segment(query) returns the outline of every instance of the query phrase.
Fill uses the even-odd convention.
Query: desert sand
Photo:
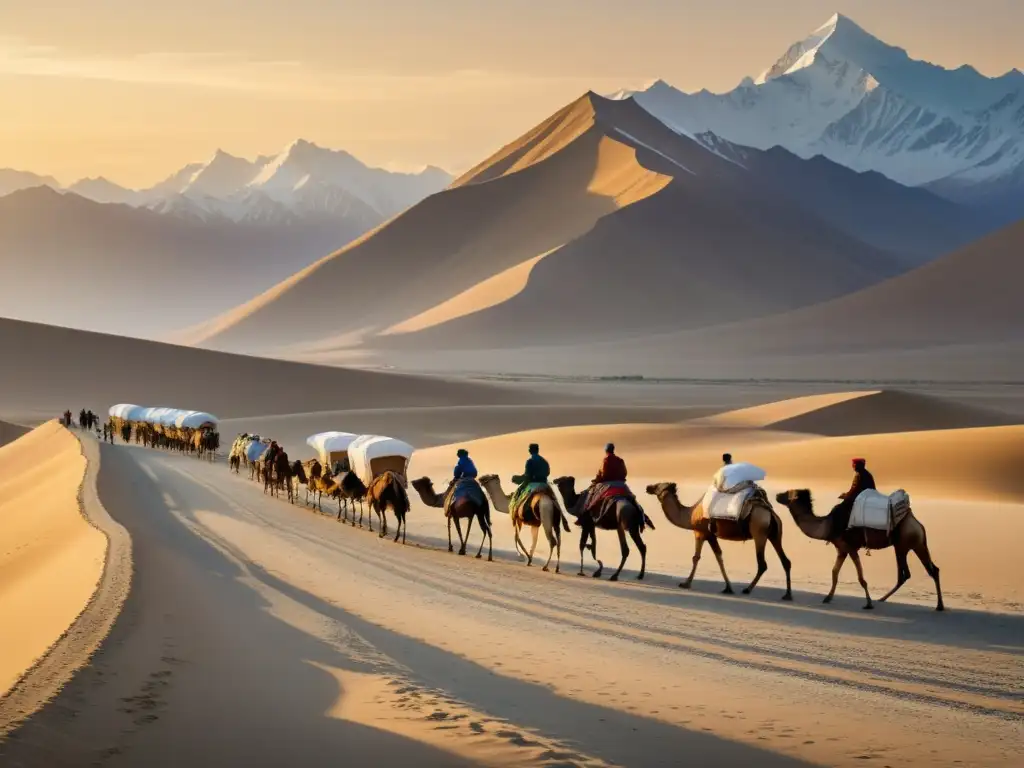
[[[827,501],[847,485],[850,451],[867,456],[881,486],[906,486],[941,569],[948,613],[935,614],[933,585],[914,560],[911,581],[891,602],[864,613],[851,570],[844,573],[836,603],[821,606],[832,560],[830,548],[804,538],[784,513],[784,545],[794,564],[795,603],[780,603],[781,568],[769,553],[769,571],[751,597],[722,596],[714,559],[704,558],[692,591],[675,587],[692,554],[692,535],[670,526],[651,497],[640,497],[658,528],[646,531],[648,578],[637,584],[635,550],[619,585],[576,577],[578,528],[564,536],[559,576],[516,561],[508,517],[494,512],[495,563],[448,554],[443,514],[413,499],[407,547],[335,521],[333,501],[318,511],[267,497],[258,486],[216,464],[124,445],[100,447],[98,500],[132,537],[133,575],[129,597],[90,663],[0,745],[0,756],[12,765],[76,765],[101,759],[106,765],[281,764],[300,743],[305,765],[335,765],[339,754],[380,765],[676,765],[683,759],[705,765],[954,765],[1008,765],[1021,748],[1024,596],[1015,545],[1024,534],[1024,488],[1005,469],[1021,461],[1022,427],[990,425],[994,410],[950,407],[958,428],[927,430],[939,400],[882,391],[821,393],[717,413],[651,410],[652,422],[573,426],[570,414],[561,426],[468,439],[416,452],[410,474],[442,480],[451,470],[455,445],[467,445],[482,472],[519,472],[527,442],[537,440],[556,474],[590,475],[610,438],[629,463],[633,488],[659,480],[677,481],[685,502],[701,494],[724,449],[767,468],[771,492],[797,482]],[[736,584],[754,573],[752,545],[724,543],[725,562]],[[865,558],[866,575],[877,597],[894,576],[891,551]],[[920,431],[862,435],[861,425],[887,413]],[[407,408],[376,423],[420,422],[420,433],[438,436],[426,409]],[[317,414],[273,417],[280,429],[296,436],[314,423]],[[615,537],[600,532],[598,552],[607,567],[618,564]],[[5,449],[34,464],[42,460],[17,442]],[[492,427],[516,422],[518,406],[508,406],[507,421],[483,419]],[[473,529],[470,556],[481,540]]]
[[[80,508],[79,494],[87,466],[76,438],[55,422],[48,422],[0,449],[0,629],[0,697],[7,692],[71,625],[92,597],[102,571],[107,541],[102,533],[88,523]]]

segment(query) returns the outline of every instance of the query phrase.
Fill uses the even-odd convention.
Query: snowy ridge
[[[453,178],[443,170],[428,165],[420,173],[400,173],[369,167],[347,152],[325,149],[304,140],[296,140],[279,153],[250,160],[219,150],[206,162],[189,164],[150,189],[127,189],[104,178],[83,179],[65,188],[54,179],[27,172],[0,169],[0,196],[31,187],[46,186],[58,191],[73,193],[100,203],[117,203],[147,208],[162,214],[203,221],[224,218],[237,222],[291,224],[313,217],[339,217],[369,229],[428,196],[445,188]]]
[[[691,137],[711,134],[737,144],[763,149],[781,146],[805,158],[821,155],[859,171],[878,171],[906,185],[933,185],[947,179],[959,188],[1024,177],[1024,74],[1014,69],[1001,77],[987,78],[968,65],[952,70],[909,58],[905,50],[884,43],[838,13],[811,34],[793,45],[756,79],[747,78],[729,93],[684,93],[658,79],[639,91],[620,91],[613,98],[631,98],[675,131]]]

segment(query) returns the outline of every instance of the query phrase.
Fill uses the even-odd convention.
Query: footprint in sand
[[[496,732],[498,737],[507,739],[512,743],[520,747],[534,747],[541,745],[537,742],[526,739],[522,734],[515,731],[505,730]]]

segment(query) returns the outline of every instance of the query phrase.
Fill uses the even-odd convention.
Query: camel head
[[[478,481],[482,487],[496,486],[498,490],[501,490],[500,485],[500,478],[495,474],[487,474],[478,478]]]
[[[417,492],[423,502],[429,506],[441,506],[441,499],[435,491],[433,484],[429,477],[422,477],[411,481],[411,485]]]
[[[656,484],[648,485],[645,490],[648,494],[655,496],[661,501],[668,497],[677,495],[677,484],[673,482],[664,482]]]
[[[550,481],[558,490],[564,501],[570,498],[575,498],[577,495],[575,488],[575,477],[571,476],[562,476]]]
[[[812,504],[811,492],[807,489],[793,489],[788,491],[777,494],[776,499],[777,503],[790,507],[796,503],[806,504],[809,508]]]

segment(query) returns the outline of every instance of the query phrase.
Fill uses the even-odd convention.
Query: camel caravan
[[[381,537],[388,535],[388,508],[394,513],[397,523],[393,541],[406,540],[406,517],[409,507],[407,471],[414,449],[408,443],[389,437],[332,431],[315,434],[307,438],[307,444],[316,451],[316,457],[307,461],[291,461],[283,447],[270,438],[242,433],[236,437],[229,454],[229,469],[237,474],[248,468],[250,479],[263,483],[265,493],[278,496],[284,493],[291,504],[297,502],[299,487],[305,486],[305,504],[321,511],[324,494],[338,502],[337,520],[361,526],[368,510],[377,515]],[[367,517],[369,528],[373,531],[372,517]]]
[[[510,516],[517,555],[531,566],[541,530],[550,546],[544,570],[560,571],[562,532],[571,532],[569,516],[579,529],[580,575],[585,575],[584,558],[587,551],[598,566],[591,575],[600,578],[605,567],[597,554],[597,531],[616,531],[622,559],[610,579],[617,581],[631,553],[628,541],[636,546],[641,560],[637,580],[645,578],[647,549],[643,533],[656,527],[626,483],[626,464],[608,443],[602,464],[588,487],[579,492],[571,475],[550,480],[550,466],[532,443],[523,473],[510,478],[517,487],[508,495],[497,474],[479,475],[467,450],[459,448],[453,475],[439,492],[430,478],[406,479],[414,448],[399,439],[329,430],[309,436],[306,442],[316,455],[307,461],[293,460],[275,440],[256,434],[238,434],[227,457],[230,470],[263,485],[264,493],[298,503],[301,487],[305,485],[305,505],[322,512],[324,496],[338,504],[336,521],[362,527],[366,516],[371,533],[375,514],[381,539],[389,534],[388,509],[396,516],[393,542],[406,541],[410,483],[427,507],[442,509],[447,520],[449,553],[455,551],[452,535],[453,524],[459,541],[458,555],[465,555],[474,521],[482,533],[476,557],[480,559],[486,542],[489,562],[494,559],[491,508]],[[938,568],[930,557],[925,529],[913,513],[909,496],[902,488],[887,496],[878,491],[864,459],[853,459],[854,482],[827,516],[816,516],[809,490],[791,490],[777,495],[774,502],[787,508],[797,527],[808,537],[834,545],[837,554],[826,604],[833,599],[842,565],[852,559],[866,598],[865,610],[874,607],[860,561],[859,550],[895,549],[898,582],[880,601],[886,601],[910,579],[908,556],[913,551],[935,583],[938,611],[944,608]],[[695,544],[691,570],[679,587],[690,589],[706,542],[715,556],[728,595],[735,592],[726,570],[722,542],[754,542],[756,574],[742,592],[750,595],[768,568],[766,552],[770,544],[785,574],[784,600],[792,600],[791,563],[783,547],[783,521],[761,484],[767,473],[750,463],[734,463],[727,453],[707,490],[692,506],[681,502],[675,482],[654,483],[644,490],[658,502],[666,519],[674,526],[692,532]],[[111,425],[128,441],[215,457],[218,440],[215,417],[200,412],[121,405],[110,408]],[[528,548],[521,537],[525,527],[530,529],[532,542]]]
[[[111,435],[120,435],[124,442],[134,442],[143,446],[188,454],[215,462],[220,443],[220,437],[217,431],[218,419],[207,412],[185,410],[162,407],[145,407],[132,404],[118,404],[110,408],[107,428]]]

